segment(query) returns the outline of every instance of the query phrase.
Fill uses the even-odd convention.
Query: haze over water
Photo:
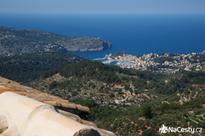
[[[53,32],[64,35],[73,36],[94,36],[99,37],[112,43],[112,48],[101,52],[97,52],[77,53],[79,55],[88,58],[94,58],[103,57],[105,54],[122,52],[131,54],[138,55],[146,53],[162,53],[166,52],[175,53],[184,53],[204,51],[205,47],[205,16],[201,15],[174,15],[170,15],[166,16],[160,15],[143,15],[145,16],[137,15],[99,15],[101,16],[93,15],[51,15],[53,16],[45,15],[0,15],[0,26],[6,26],[10,27],[36,29],[46,31]]]

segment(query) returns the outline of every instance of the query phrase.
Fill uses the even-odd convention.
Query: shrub
[[[158,136],[157,132],[153,129],[148,129],[144,131],[143,130],[142,136]]]
[[[152,105],[146,104],[142,107],[142,114],[145,118],[150,119],[154,116],[152,107],[150,106]]]

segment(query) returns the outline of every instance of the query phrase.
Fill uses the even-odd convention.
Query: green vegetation
[[[180,71],[174,74],[169,74],[155,73],[148,71],[143,72],[104,65],[100,63],[91,61],[83,60],[79,58],[65,54],[49,53],[45,54],[22,55],[11,57],[4,57],[0,58],[0,75],[11,79],[19,81],[33,87],[61,97],[80,104],[87,106],[91,108],[91,114],[84,116],[86,118],[95,122],[100,127],[108,129],[114,132],[119,136],[135,136],[139,135],[146,136],[157,136],[159,127],[163,124],[170,126],[178,126],[185,127],[189,126],[205,128],[205,72],[190,72]]]
[[[41,77],[49,77],[65,64],[73,63],[80,60],[80,58],[67,54],[59,53],[41,53],[37,54],[26,54],[14,56],[6,57],[0,57],[0,76],[1,76],[20,82],[26,82],[31,81],[35,79],[37,79]]]
[[[158,136],[158,135],[155,130],[151,129],[146,129],[148,130],[143,131],[142,136]]]
[[[152,105],[144,104],[143,106],[142,113],[145,118],[150,119],[154,116],[153,114],[153,110],[151,106]]]
[[[35,53],[50,52],[50,53],[54,52],[58,52],[63,53],[71,51],[98,51],[106,49],[111,47],[111,44],[108,42],[96,37],[70,37],[47,32],[32,30],[25,29],[23,30],[5,27],[0,27],[0,37],[1,41],[0,48],[0,56],[10,56],[22,54]]]
[[[113,73],[113,71],[115,72],[119,72],[120,70],[119,68],[115,67],[110,67],[97,62],[86,61],[82,61],[77,63],[76,63],[72,65],[68,65],[64,66],[62,70],[61,69],[60,74],[66,77],[71,77],[69,76],[80,78],[86,78],[99,80],[108,83],[115,83],[120,82],[120,80],[117,74]]]

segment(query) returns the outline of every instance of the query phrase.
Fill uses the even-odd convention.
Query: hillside
[[[32,54],[26,54],[11,56],[6,56],[0,57],[0,70],[1,76],[20,82],[27,82],[43,76],[46,76],[47,74],[51,74],[63,66],[63,65],[76,62],[82,59],[79,57],[64,53],[34,53]]]
[[[72,102],[87,106],[90,108],[91,112],[83,117],[94,122],[99,126],[110,130],[121,136],[152,136],[159,135],[158,130],[162,124],[169,126],[178,126],[185,127],[189,126],[194,127],[200,127],[205,128],[204,124],[205,124],[205,73],[202,71],[180,71],[173,73],[159,73],[148,71],[140,71],[129,69],[122,69],[116,66],[110,66],[97,62],[85,60],[79,58],[73,59],[76,61],[62,62],[67,55],[52,54],[38,55],[34,54],[26,56],[26,53],[21,60],[22,55],[0,59],[4,65],[1,65],[0,70],[4,69],[3,73],[0,71],[0,75],[9,76],[12,80],[12,71],[18,68],[20,74],[16,73],[18,77],[13,73],[13,78],[27,85],[47,93],[61,97]],[[46,69],[41,69],[42,65],[46,67]],[[40,63],[30,63],[33,62],[37,62],[41,59]],[[25,74],[30,80],[24,78]],[[59,60],[57,61],[48,61],[50,60]],[[30,79],[28,75],[32,76]]]
[[[52,33],[34,30],[26,29],[22,30],[11,28],[4,27],[0,27],[0,56],[8,56],[20,54],[30,53],[51,52],[58,52],[79,51],[100,51],[111,47],[111,44],[108,42],[96,37],[70,37],[56,34]]]
[[[159,74],[148,72],[124,71],[115,67],[108,67],[99,63],[93,62],[76,62],[78,63],[68,65],[63,68],[54,75],[43,79],[30,82],[29,85],[38,88],[42,89],[51,94],[56,95],[74,102],[89,106],[91,109],[91,114],[88,118],[95,121],[99,126],[113,131],[118,135],[127,136],[125,135],[133,136],[137,133],[139,135],[146,135],[146,133],[152,133],[152,135],[158,135],[158,128],[160,128],[162,124],[173,126],[179,125],[184,127],[188,126],[204,128],[205,118],[205,111],[204,107],[205,101],[204,99],[205,95],[205,79],[204,72],[180,72],[168,75],[164,74]]]

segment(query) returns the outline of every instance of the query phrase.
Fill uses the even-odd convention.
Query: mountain
[[[9,56],[13,55],[29,53],[50,52],[58,52],[79,51],[100,51],[111,47],[110,43],[101,39],[97,37],[70,37],[42,31],[32,30],[26,29],[22,30],[11,28],[4,27],[0,27],[0,56]]]

